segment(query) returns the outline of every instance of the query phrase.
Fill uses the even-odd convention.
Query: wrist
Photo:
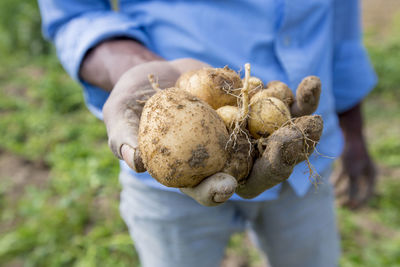
[[[360,103],[355,106],[349,110],[340,114],[338,114],[339,121],[341,129],[345,138],[362,138],[363,135],[362,131],[363,127],[363,120],[361,110],[361,103]]]
[[[111,91],[119,79],[126,71],[135,66],[148,62],[161,59],[160,57],[153,53],[141,44],[133,40],[127,39],[117,39],[115,40],[109,40],[101,43],[88,52],[82,63],[80,71],[80,75],[82,79],[94,85],[109,91]]]

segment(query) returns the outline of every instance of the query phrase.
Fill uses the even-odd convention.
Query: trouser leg
[[[266,253],[270,263],[274,267],[329,267],[338,265],[339,255],[339,240],[335,221],[333,188],[329,183],[326,176],[323,184],[319,185],[316,190],[313,186],[304,197],[298,197],[287,183],[283,187],[281,195],[279,199],[274,201],[266,202],[261,205],[259,215],[252,223],[252,230],[254,231],[256,240],[260,248]]]
[[[243,228],[243,221],[235,218],[235,210],[232,204],[226,203],[217,207],[203,207],[193,200],[181,194],[161,190],[149,187],[143,184],[123,172],[119,177],[123,188],[120,207],[121,214],[128,227],[143,267],[208,267],[219,266],[224,254],[225,248],[232,233],[240,228]]]

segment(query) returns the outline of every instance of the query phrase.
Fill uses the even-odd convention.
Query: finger
[[[339,189],[341,186],[346,180],[346,176],[343,171],[344,170],[338,170],[340,171],[336,171],[332,174],[332,178],[331,179],[334,187]]]
[[[349,188],[348,193],[349,199],[345,206],[347,206],[352,209],[357,209],[355,208],[359,207],[362,202],[362,193],[360,189],[361,189],[360,178],[359,176],[349,175]]]
[[[344,196],[344,195],[348,193],[348,182],[349,178],[346,172],[345,172],[342,164],[338,164],[340,165],[336,168],[331,177],[331,180],[335,190],[335,194],[336,198],[340,198]]]
[[[358,191],[356,196],[354,196],[355,198],[354,205],[358,208],[362,206],[367,203],[370,198],[374,195],[375,189],[375,183],[376,173],[374,168],[371,163],[371,165],[367,165],[363,170],[361,176],[360,174],[357,181],[358,183]]]
[[[273,133],[266,139],[265,144],[266,149],[264,151],[261,158],[257,159],[253,166],[252,170],[245,183],[240,185],[236,191],[237,194],[243,198],[248,199],[254,198],[266,190],[288,179],[293,170],[294,166],[307,158],[312,151],[315,144],[319,139],[322,133],[323,124],[321,116],[304,116],[295,120],[293,125],[290,124],[279,129]]]
[[[342,198],[346,196],[348,199],[349,189],[349,178],[347,174],[343,172],[342,172],[337,176],[339,176],[338,180],[340,180],[340,182],[335,185],[335,194],[336,198]]]
[[[203,180],[200,184],[195,187],[191,188],[180,188],[181,192],[189,196],[195,200],[202,205],[207,206],[216,206],[221,204],[227,201],[233,194],[237,186],[237,182],[235,178],[228,174],[224,173],[217,173]]]
[[[348,194],[344,194],[346,195],[343,195],[339,197],[336,198],[337,205],[341,207],[348,207],[348,205],[349,199]]]
[[[252,170],[250,174],[247,178],[244,184],[239,185],[235,192],[240,196],[245,199],[251,199],[256,197],[262,193],[266,190],[288,179],[293,170],[293,166],[281,165],[280,168],[263,156],[263,157],[257,159],[254,164]],[[279,170],[279,173],[276,172]]]
[[[140,173],[141,172],[145,172],[146,170],[143,163],[140,153],[139,148],[135,149],[131,147],[128,145],[124,144],[121,148],[121,153],[122,159],[126,162],[128,166],[136,172]]]
[[[294,121],[296,131],[300,130],[300,135],[303,142],[303,149],[306,153],[305,157],[301,161],[305,160],[307,156],[310,156],[314,150],[315,147],[319,141],[322,134],[323,128],[323,121],[321,116],[317,115],[309,115],[296,118]],[[301,151],[296,151],[300,154],[305,154]]]
[[[370,183],[369,178],[365,175],[361,175],[359,179],[359,191],[357,197],[356,195],[357,203],[356,202],[358,208],[366,204],[368,201],[373,195],[374,189],[374,185]]]
[[[207,67],[211,67],[211,66],[205,63],[194,59],[188,58],[182,58],[184,59],[179,59],[170,61],[170,64],[181,74],[185,73],[186,72],[201,69]]]
[[[341,174],[342,172],[342,165],[341,167],[340,165],[335,168],[330,178],[330,180],[335,188],[340,184],[341,184],[342,180]]]
[[[350,185],[348,195],[349,197],[347,203],[344,204],[351,209],[356,209],[361,207],[367,203],[369,199],[373,196],[375,188],[375,184],[376,172],[374,167],[372,163],[368,163],[364,168],[360,174],[354,175],[349,176]]]
[[[315,76],[309,76],[304,78],[297,88],[295,101],[291,107],[291,113],[293,117],[298,117],[306,115],[310,115],[315,112],[318,106],[321,90],[321,82],[319,78]]]
[[[111,110],[114,111],[106,114],[104,111],[105,116],[104,120],[105,120],[109,142],[109,145],[112,151],[118,158],[122,159],[121,149],[124,144],[128,145],[133,149],[138,148],[138,142],[137,137],[139,125],[139,120],[137,114],[133,110],[126,106],[126,110],[123,112],[118,112],[118,110]],[[127,160],[130,161],[130,159]]]
[[[368,187],[367,185],[367,190],[366,197],[368,198],[372,197],[375,193],[375,191],[377,172],[375,166],[371,163],[364,172],[364,176],[365,174]]]

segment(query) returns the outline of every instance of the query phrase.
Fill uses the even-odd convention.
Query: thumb
[[[180,188],[180,191],[192,198],[200,204],[207,207],[215,206],[219,205],[227,201],[234,193],[237,186],[237,182],[235,178],[228,174],[220,172],[205,178],[202,182],[196,186],[191,188]]]
[[[139,148],[133,148],[127,144],[123,144],[121,148],[121,154],[122,158],[127,164],[130,168],[139,173],[141,172],[145,172],[146,170],[144,166]]]
[[[107,130],[109,147],[116,157],[125,161],[129,167],[137,172],[144,172],[145,170],[138,147],[138,141],[137,137],[139,125],[139,119],[137,114],[131,108],[127,108],[123,111],[119,108],[112,108],[111,105],[105,105],[103,110],[104,120]]]

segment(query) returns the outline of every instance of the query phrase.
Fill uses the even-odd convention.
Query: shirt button
[[[283,39],[283,45],[286,46],[290,46],[291,44],[291,37],[289,36],[285,36]]]

